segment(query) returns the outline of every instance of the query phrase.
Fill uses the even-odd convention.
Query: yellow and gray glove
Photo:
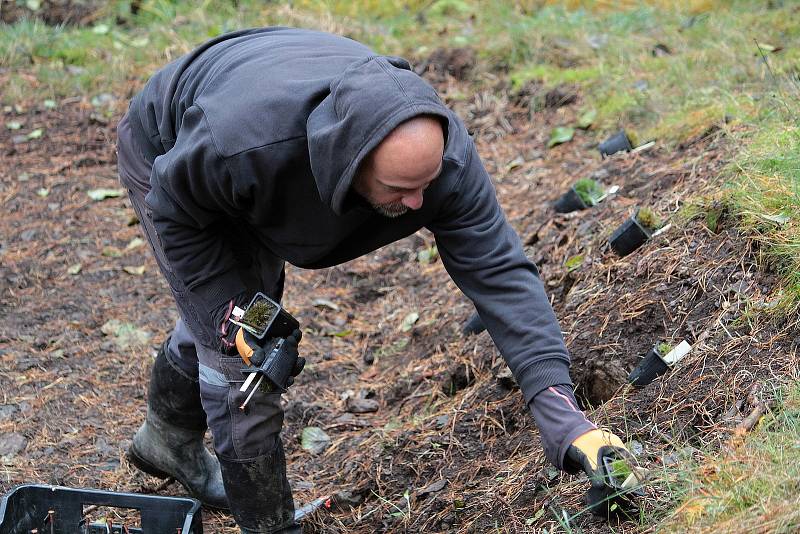
[[[569,471],[583,470],[589,478],[591,486],[586,495],[587,503],[594,514],[606,517],[617,514],[632,514],[636,509],[635,498],[643,496],[635,460],[620,438],[606,430],[595,429],[585,433],[573,441],[566,453],[565,466]]]

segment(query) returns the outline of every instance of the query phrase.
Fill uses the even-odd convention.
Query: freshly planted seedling
[[[599,182],[588,178],[584,178],[579,180],[555,202],[554,207],[556,212],[561,213],[567,213],[588,208],[596,205],[605,198],[606,193],[602,186]]]
[[[609,465],[609,474],[613,479],[615,486],[622,487],[625,482],[632,473],[632,470],[625,459],[618,459],[613,461]]]
[[[609,240],[610,247],[620,256],[626,256],[635,250],[645,242],[658,230],[663,226],[663,223],[658,215],[650,208],[644,207],[639,210],[614,231]]]
[[[676,347],[666,342],[660,342],[653,346],[650,350],[629,375],[628,381],[636,386],[644,386],[650,383],[658,377],[665,373],[681,359],[691,351],[691,346],[685,340],[680,342]]]
[[[636,215],[636,219],[640,224],[651,232],[654,232],[663,226],[661,219],[651,208],[645,207],[639,210]]]
[[[584,178],[577,181],[573,187],[575,191],[587,207],[588,206],[594,206],[602,200],[605,192],[603,188],[599,182],[588,178]]]
[[[662,357],[666,355],[671,351],[673,347],[668,343],[664,342],[657,344],[657,350],[658,352]]]

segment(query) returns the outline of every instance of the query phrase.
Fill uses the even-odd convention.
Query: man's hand
[[[567,451],[565,462],[571,470],[581,469],[586,472],[592,485],[586,495],[587,502],[593,512],[598,515],[607,516],[617,513],[630,514],[635,508],[632,499],[641,495],[638,477],[635,470],[635,459],[627,449],[620,438],[608,431],[595,429],[580,436],[571,444]]]
[[[258,339],[241,327],[235,337],[237,350],[245,363],[249,366],[257,368],[273,382],[280,390],[284,390],[294,383],[294,377],[298,375],[305,366],[306,360],[298,355],[298,345],[302,337],[302,332],[298,329],[285,339],[275,338]]]

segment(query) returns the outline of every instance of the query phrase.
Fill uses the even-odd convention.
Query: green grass
[[[678,504],[672,512],[658,524],[657,532],[698,532],[731,533],[754,532],[796,532],[800,527],[800,498],[798,494],[800,475],[800,386],[796,384],[780,391],[777,409],[765,416],[753,432],[728,452],[709,455],[703,463],[675,473],[671,484],[663,487],[677,497]]]

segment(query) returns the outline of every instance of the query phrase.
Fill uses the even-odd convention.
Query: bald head
[[[378,211],[385,216],[394,217],[401,215],[409,209],[419,209],[422,205],[423,190],[436,178],[441,170],[444,147],[444,137],[442,125],[439,119],[428,116],[418,116],[402,123],[389,134],[363,161],[354,179],[353,189],[368,201]]]

